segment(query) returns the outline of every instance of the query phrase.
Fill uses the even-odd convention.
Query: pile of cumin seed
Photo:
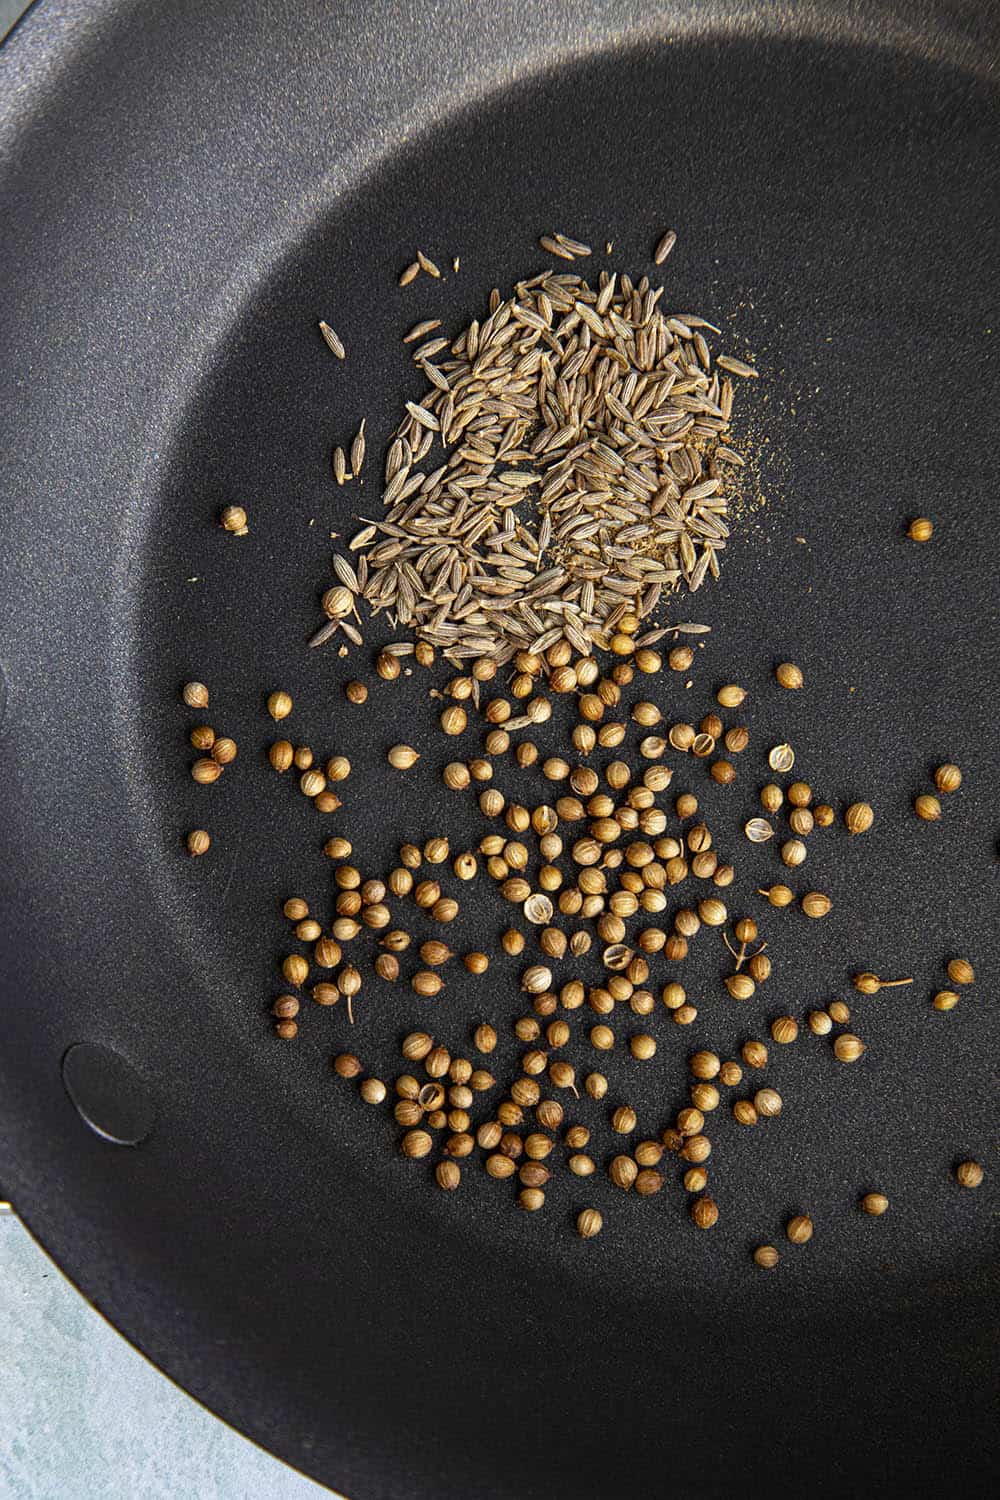
[[[705,335],[721,331],[698,315],[662,311],[663,287],[602,270],[594,287],[576,273],[545,271],[518,283],[506,301],[494,288],[484,322],[474,321],[450,343],[431,319],[410,330],[414,361],[429,387],[418,401],[410,401],[387,451],[382,517],[370,518],[349,544],[356,559],[335,558],[337,578],[359,599],[455,662],[488,654],[501,667],[519,651],[541,652],[562,641],[581,654],[607,647],[624,615],[648,619],[664,596],[682,587],[695,592],[718,567],[729,534],[728,513],[744,458],[726,440],[734,403],[733,375],[756,376],[753,367],[724,355],[714,360]],[[310,642],[318,646],[343,629],[355,643],[361,639],[339,592],[323,595],[329,619]],[[635,642],[650,645],[660,631]]]

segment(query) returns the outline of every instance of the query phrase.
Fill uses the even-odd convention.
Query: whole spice
[[[698,1229],[709,1229],[717,1223],[719,1215],[719,1210],[713,1199],[706,1195],[696,1198],[690,1207],[690,1217]]]
[[[789,1219],[786,1225],[786,1236],[791,1243],[799,1245],[807,1242],[813,1236],[813,1222],[807,1215],[797,1215]]]
[[[773,1118],[780,1114],[782,1107],[782,1098],[774,1088],[765,1087],[757,1091],[754,1097],[754,1106],[759,1116],[766,1118]]]
[[[191,777],[197,783],[203,785],[213,784],[223,773],[223,767],[210,758],[202,758],[195,761],[191,767]]]
[[[785,1015],[777,1018],[771,1023],[770,1031],[774,1042],[785,1045],[794,1042],[798,1035],[798,1023],[790,1016]]]
[[[194,829],[186,837],[186,847],[190,856],[203,856],[210,848],[211,838],[207,831],[200,829]]]
[[[267,699],[267,709],[272,718],[276,721],[284,720],[291,713],[294,701],[287,692],[280,690],[270,693]]]
[[[776,667],[775,672],[776,681],[784,688],[794,690],[802,688],[804,681],[803,673],[796,664],[789,662],[783,662]]]
[[[427,1130],[414,1129],[408,1131],[403,1137],[400,1144],[400,1149],[403,1155],[411,1159],[419,1159],[428,1155],[433,1147],[433,1139]]]
[[[940,990],[934,996],[932,1002],[933,1007],[940,1012],[946,1012],[951,1010],[957,1006],[959,1002],[959,996],[955,991],[947,990]]]
[[[933,523],[927,517],[918,517],[911,520],[907,529],[907,535],[910,540],[919,543],[924,543],[930,540],[933,533]]]
[[[948,962],[947,969],[948,978],[955,984],[966,985],[973,983],[975,976],[973,967],[967,959],[961,958],[953,958]]]
[[[268,753],[270,763],[276,771],[283,772],[289,769],[293,762],[294,748],[288,740],[279,740],[272,744]]]
[[[956,764],[946,763],[937,767],[934,774],[935,786],[940,794],[949,794],[955,791],[962,785],[962,772]]]
[[[222,509],[219,518],[220,524],[225,531],[238,536],[242,536],[248,534],[248,518],[247,513],[243,507],[236,505],[229,505]]]
[[[388,762],[394,769],[405,770],[412,768],[420,757],[420,753],[408,745],[400,744],[391,748],[387,755]]]
[[[972,1160],[968,1160],[960,1163],[955,1169],[956,1180],[963,1188],[976,1189],[981,1185],[984,1177],[984,1170],[980,1164]]]
[[[873,1191],[864,1194],[860,1201],[860,1206],[865,1213],[871,1216],[878,1217],[883,1215],[889,1207],[889,1200],[883,1193]]]
[[[753,1253],[754,1262],[758,1267],[769,1270],[776,1267],[780,1258],[779,1253],[776,1248],[767,1244],[757,1246]]]
[[[209,702],[209,690],[203,683],[196,681],[191,681],[184,684],[182,691],[183,702],[189,707],[198,709],[207,707]]]
[[[832,907],[832,903],[829,897],[822,893],[813,891],[804,895],[801,900],[801,906],[805,915],[811,918],[821,918],[828,914]]]
[[[435,1169],[435,1180],[441,1189],[447,1191],[454,1191],[459,1187],[461,1180],[461,1169],[454,1160],[449,1159],[439,1162]]]
[[[850,805],[845,812],[844,820],[849,833],[854,834],[863,833],[870,829],[874,820],[873,810],[868,803],[858,802]]]
[[[920,794],[914,800],[914,810],[918,818],[924,821],[935,821],[940,819],[942,812],[941,805],[937,797],[929,794]]]
[[[589,1208],[581,1211],[578,1215],[576,1221],[577,1231],[581,1238],[587,1239],[597,1236],[603,1227],[603,1219],[601,1214],[597,1209]]]
[[[869,972],[862,972],[854,976],[853,983],[855,989],[862,993],[870,995],[878,993],[881,989],[904,986],[913,983],[912,977],[890,981],[881,980],[876,974]]]

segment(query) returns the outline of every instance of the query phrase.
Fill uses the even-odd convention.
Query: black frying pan
[[[0,56],[2,531],[0,614],[4,1025],[0,1173],[14,1208],[90,1299],[177,1381],[280,1456],[358,1499],[761,1494],[984,1493],[996,1458],[991,1090],[996,963],[997,615],[997,35],[990,5],[520,4],[44,3],[18,27]],[[845,994],[854,968],[914,973],[916,985],[856,1005],[870,1050],[852,1071],[804,1042],[774,1062],[786,1108],[778,1127],[746,1133],[719,1119],[713,1180],[723,1219],[709,1236],[690,1228],[680,1187],[624,1209],[602,1176],[581,1196],[562,1178],[543,1213],[527,1217],[478,1172],[451,1198],[394,1155],[392,1123],[331,1078],[335,1049],[382,1057],[427,1008],[373,991],[351,1035],[342,1011],[309,1014],[294,1046],[275,1042],[266,1017],[283,938],[280,897],[329,898],[315,812],[269,773],[262,694],[280,684],[297,698],[296,735],[356,762],[340,823],[377,870],[402,832],[474,837],[436,780],[443,752],[417,676],[348,716],[340,688],[358,663],[304,650],[332,544],[360,503],[329,480],[328,449],[365,413],[378,451],[413,384],[397,337],[413,319],[439,312],[456,328],[539,259],[536,234],[556,227],[590,239],[641,275],[655,235],[669,224],[682,236],[665,277],[673,305],[716,314],[765,373],[742,418],[767,500],[737,533],[721,583],[684,611],[714,627],[697,669],[701,692],[735,675],[753,691],[756,755],[727,805],[734,824],[752,808],[771,737],[793,739],[804,771],[836,802],[869,793],[879,819],[865,839],[837,838],[823,868],[835,910],[819,932],[787,927],[773,986],[743,1010],[707,1000],[699,1040],[732,1049],[777,1011]],[[211,718],[240,741],[238,767],[209,793],[189,781],[178,684],[193,674],[212,685]],[[458,1049],[474,1016],[514,1014],[509,968],[488,985],[451,989],[432,1017],[436,1034]],[[682,1100],[688,1036],[663,1025],[660,1072],[627,1084],[652,1128]],[[967,782],[940,825],[918,825],[909,802],[944,757],[961,762]],[[817,1235],[770,1276],[753,1270],[748,1250],[804,1207]],[[927,1009],[945,957],[972,956],[980,981],[948,1017]],[[394,277],[417,245],[463,268],[442,286],[398,289]],[[426,752],[423,779],[385,779],[382,757],[402,726]],[[506,923],[485,894],[457,923],[468,946]],[[774,660],[803,663],[810,691],[782,698],[767,685]],[[250,510],[251,537],[236,543],[213,526],[218,506],[236,499]],[[609,1227],[586,1246],[571,1231],[580,1198],[604,1208]],[[185,860],[180,836],[205,821],[216,838],[209,858]],[[967,1155],[988,1166],[979,1194],[959,1190],[951,1168]],[[855,1199],[877,1185],[893,1199],[885,1220],[862,1220]],[[907,544],[901,527],[917,511],[938,521],[932,546]],[[351,350],[337,367],[314,332],[327,315]]]

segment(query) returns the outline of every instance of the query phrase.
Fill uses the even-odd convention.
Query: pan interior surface
[[[22,770],[6,840],[4,964],[24,977],[2,1073],[13,1148],[6,1188],[27,1222],[99,1307],[174,1377],[268,1447],[357,1500],[414,1500],[456,1487],[485,1500],[751,1491],[791,1471],[832,1495],[904,1475],[915,1494],[961,1477],[969,1494],[984,1493],[990,1419],[991,1191],[956,1189],[953,1163],[988,1150],[987,987],[946,1017],[928,1007],[953,952],[995,974],[995,794],[999,764],[989,688],[998,682],[995,579],[980,550],[998,505],[989,416],[996,407],[997,93],[982,71],[942,56],[931,24],[918,47],[782,34],[776,26],[690,35],[598,10],[585,47],[528,46],[505,5],[468,21],[491,61],[405,126],[405,55],[426,74],[430,27],[450,78],[472,44],[404,8],[378,57],[362,48],[377,11],[307,5],[296,22],[247,6],[248,41],[227,56],[220,18],[185,8],[144,24],[109,7],[6,179],[25,212],[11,240],[27,273],[0,369],[20,382],[23,435],[0,462],[12,506],[10,626],[0,650],[9,693],[0,752]],[[577,269],[663,276],[666,303],[718,324],[717,350],[754,356],[763,378],[740,396],[736,431],[752,462],[721,581],[674,611],[711,626],[691,677],[656,685],[668,720],[711,710],[714,686],[737,680],[750,690],[753,761],[728,790],[679,768],[672,790],[696,790],[728,832],[742,903],[763,922],[754,888],[783,876],[773,851],[744,851],[739,827],[756,809],[766,747],[788,739],[822,800],[876,804],[876,828],[810,856],[834,910],[822,924],[772,916],[775,978],[744,1006],[719,998],[720,955],[705,943],[682,978],[705,997],[691,1035],[658,1014],[656,1065],[613,1063],[611,1104],[629,1100],[653,1135],[686,1100],[686,1055],[701,1044],[730,1056],[776,1016],[849,996],[869,1053],[845,1069],[818,1037],[775,1052],[766,1078],[784,1097],[782,1120],[742,1133],[724,1105],[711,1131],[718,1228],[697,1235],[676,1175],[650,1203],[627,1202],[605,1179],[553,1181],[545,1213],[517,1214],[510,1189],[469,1166],[457,1195],[436,1193],[425,1166],[399,1160],[392,1122],[331,1076],[330,1056],[347,1047],[387,1079],[399,1036],[418,1025],[459,1054],[476,1020],[511,1021],[521,960],[498,960],[481,980],[455,973],[437,1002],[372,982],[347,1015],[313,1007],[293,1046],[275,1042],[267,1018],[288,936],[279,902],[300,893],[322,914],[331,900],[323,838],[344,832],[364,874],[385,874],[403,837],[473,848],[486,830],[473,808],[441,787],[444,744],[422,672],[377,686],[357,709],[342,694],[388,631],[348,656],[305,650],[335,548],[380,507],[381,454],[405,402],[424,390],[399,335],[425,317],[453,335],[545,262],[536,238],[559,229],[594,246]],[[61,1093],[60,1058],[81,1041],[120,1050],[156,1093],[156,1129],[135,1149],[92,1138]],[[340,812],[325,820],[266,764],[265,747],[280,735],[352,761]],[[193,677],[211,686],[207,721],[239,742],[238,760],[212,789],[193,785],[178,685]],[[153,62],[183,91],[215,76],[240,128],[224,129],[205,98],[181,147],[163,103],[138,104]],[[513,915],[484,881],[469,890],[448,945],[492,950]],[[936,762],[963,764],[962,799],[931,829],[908,811]],[[366,417],[370,456],[364,482],[335,487],[329,455]],[[29,334],[28,314],[62,289],[74,361]],[[363,149],[332,133],[323,88],[357,98]],[[915,974],[913,988],[866,1000],[849,990],[855,970]],[[65,822],[40,816],[43,763],[73,795]],[[803,663],[808,691],[781,696],[770,675],[783,658]],[[783,1244],[785,1218],[807,1210],[818,1230],[804,1250]],[[385,749],[403,739],[424,753],[414,774],[388,772]],[[52,239],[62,179],[77,215],[77,240]],[[572,1233],[576,1210],[593,1202],[607,1228],[587,1245]],[[906,517],[940,517],[932,548],[905,541]],[[293,718],[276,729],[263,700],[277,686],[293,694]],[[248,510],[249,536],[225,536],[215,517],[234,502]],[[856,1200],[874,1187],[892,1199],[885,1221],[864,1221]],[[763,1240],[783,1247],[778,1272],[755,1272],[748,1251]],[[650,268],[651,245],[668,226],[680,237],[661,274]],[[396,282],[419,246],[444,274]],[[349,356],[336,362],[315,331],[321,316],[338,330]],[[211,854],[186,860],[183,833],[210,827]],[[61,872],[68,826],[81,870],[68,890]],[[504,791],[540,800],[541,786],[507,770]],[[584,1099],[570,1116],[598,1129],[607,1108]],[[517,1052],[505,1038],[494,1071],[507,1077]],[[62,623],[55,643],[39,634],[42,609]],[[59,929],[48,945],[35,936],[56,906]],[[200,181],[204,228],[190,207],[191,180]],[[144,254],[127,228],[146,216]]]

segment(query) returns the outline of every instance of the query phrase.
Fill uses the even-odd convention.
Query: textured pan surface
[[[489,1500],[753,1493],[780,1479],[815,1493],[861,1493],[885,1484],[986,1493],[991,1426],[994,1189],[961,1194],[949,1177],[955,1159],[989,1157],[996,968],[997,402],[997,99],[985,6],[857,14],[844,8],[573,6],[75,5],[40,5],[0,52],[0,254],[7,302],[0,342],[0,720],[3,1049],[0,1053],[0,1181],[31,1229],[117,1327],[222,1416],[355,1500],[414,1500],[455,1491]],[[673,1183],[651,1204],[616,1205],[610,1186],[554,1191],[544,1215],[515,1215],[506,1189],[474,1177],[448,1200],[392,1155],[392,1130],[331,1083],[328,1057],[347,1037],[343,1015],[312,1014],[296,1047],[277,1047],[262,1016],[284,935],[275,902],[293,889],[322,902],[327,880],[313,811],[266,771],[261,693],[280,683],[298,699],[295,736],[356,763],[340,823],[378,869],[399,833],[463,832],[458,802],[439,791],[440,736],[423,728],[426,681],[383,690],[349,716],[340,686],[356,665],[303,650],[332,543],[378,493],[334,490],[327,455],[366,412],[375,461],[411,379],[397,334],[424,315],[461,325],[498,285],[541,265],[536,233],[562,227],[642,273],[654,237],[670,223],[682,236],[664,275],[672,305],[706,313],[757,355],[765,377],[744,408],[766,498],[735,537],[721,584],[681,611],[714,626],[696,671],[700,712],[718,680],[750,686],[756,753],[726,807],[751,810],[766,744],[792,739],[804,774],[832,801],[869,792],[880,813],[873,833],[816,855],[816,884],[836,901],[826,923],[776,928],[773,985],[745,1008],[707,1000],[696,1040],[731,1048],[777,1013],[829,999],[859,966],[917,974],[918,984],[857,1006],[869,1054],[846,1070],[816,1041],[787,1050],[769,1075],[787,1102],[779,1125],[744,1134],[719,1121],[713,1182],[724,1216],[712,1235],[695,1236]],[[112,1044],[150,1081],[158,1124],[135,1149],[111,1146],[84,1128],[60,1085],[60,1057],[79,1040]],[[212,685],[211,722],[241,743],[237,765],[209,792],[189,780],[177,683],[194,674]],[[688,1036],[659,1025],[664,1070],[621,1078],[653,1124],[682,1098]],[[431,1024],[455,1048],[473,1015],[510,1013],[509,965],[494,984],[448,991]],[[771,1277],[753,1273],[746,1250],[805,1207],[818,1232]],[[967,785],[934,828],[906,812],[935,762],[962,763]],[[424,779],[392,778],[373,825],[361,787],[402,737],[427,750]],[[427,1008],[374,996],[351,1044],[374,1055]],[[972,956],[981,982],[949,1017],[926,1008],[948,953]],[[393,278],[418,244],[460,275],[401,291]],[[482,893],[452,943],[471,947],[506,923]],[[236,499],[251,511],[251,537],[236,543],[211,526],[219,505]],[[606,1210],[607,1231],[586,1247],[571,1232],[572,1209],[590,1200]],[[804,664],[810,691],[778,698],[768,668],[786,656]],[[940,523],[930,548],[900,540],[901,518],[925,510]],[[885,1221],[858,1222],[856,1194],[878,1184],[894,1201]],[[216,837],[209,859],[185,861],[178,836],[205,821]],[[327,315],[350,348],[339,367],[314,334]]]

